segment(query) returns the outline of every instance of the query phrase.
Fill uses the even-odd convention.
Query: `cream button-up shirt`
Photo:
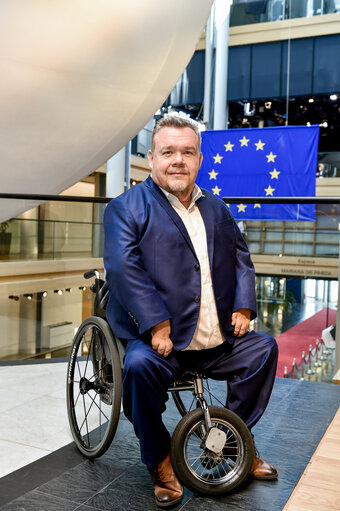
[[[195,184],[192,196],[192,202],[187,210],[176,196],[161,188],[173,208],[180,217],[184,224],[189,235],[199,261],[201,274],[201,288],[200,311],[198,320],[193,337],[189,345],[185,350],[200,350],[213,348],[223,343],[225,339],[223,337],[220,329],[213,289],[209,262],[206,231],[204,223],[198,207],[195,202],[203,195],[201,189]]]

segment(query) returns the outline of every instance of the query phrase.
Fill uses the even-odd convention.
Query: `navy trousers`
[[[275,378],[278,350],[275,338],[252,331],[239,338],[231,345],[226,342],[216,348],[199,351],[174,351],[166,358],[158,354],[151,346],[141,339],[129,340],[126,349],[123,373],[123,406],[126,417],[132,422],[136,434],[140,442],[141,457],[143,464],[155,466],[168,455],[170,444],[170,435],[162,421],[162,414],[166,408],[165,404],[168,399],[167,388],[186,371],[194,371],[201,372],[214,379],[228,381],[228,398],[226,406],[240,416],[250,429],[258,422],[268,404]]]

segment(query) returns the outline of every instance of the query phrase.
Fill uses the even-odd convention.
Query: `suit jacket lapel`
[[[188,244],[190,248],[197,258],[195,251],[190,238],[184,224],[179,216],[173,208],[164,194],[160,188],[155,184],[150,175],[144,183],[150,190],[153,195],[160,204],[165,210],[177,227],[185,239]]]
[[[209,206],[209,201],[204,195],[204,190],[202,190],[203,195],[196,201],[196,203],[199,209],[205,225],[206,230],[208,253],[211,271],[212,271],[213,257],[214,235],[214,228],[215,228],[213,215],[211,215],[211,209]]]

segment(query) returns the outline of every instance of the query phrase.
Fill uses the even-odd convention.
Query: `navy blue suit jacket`
[[[153,326],[167,319],[171,320],[171,338],[175,349],[180,350],[188,346],[194,333],[200,310],[201,279],[199,263],[189,236],[182,221],[158,186],[149,177],[145,182],[137,185],[110,202],[106,209],[104,219],[105,234],[104,263],[110,290],[107,312],[107,318],[116,336],[131,339],[143,337],[147,338]],[[206,190],[202,190],[203,196],[196,201],[205,225],[211,273],[216,304],[221,329],[228,342],[234,342],[231,314],[242,307],[252,310],[252,318],[256,317],[256,304],[254,270],[246,244],[229,210],[222,201]]]

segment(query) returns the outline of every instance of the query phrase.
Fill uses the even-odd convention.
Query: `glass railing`
[[[32,200],[40,201],[39,205],[1,224],[6,232],[7,240],[0,236],[0,328],[3,334],[0,338],[0,362],[19,359],[55,357],[64,357],[68,355],[73,336],[82,321],[91,314],[93,295],[90,290],[90,283],[83,278],[82,273],[94,266],[103,271],[102,255],[103,251],[103,214],[107,198],[72,198],[43,196],[30,196]],[[258,308],[258,317],[254,327],[278,338],[304,321],[311,319],[312,326],[317,325],[313,347],[314,359],[316,337],[321,341],[322,331],[334,324],[338,299],[338,273],[340,234],[340,198],[310,198],[308,203],[315,202],[315,221],[303,222],[284,221],[237,220],[249,247],[255,265]],[[232,209],[237,204],[278,202],[284,199],[260,198],[230,198],[226,199]],[[292,372],[291,366],[287,374],[301,374],[302,349],[292,353],[290,366],[294,358],[301,361]],[[0,194],[0,206],[9,203],[8,210],[14,211],[16,204],[14,196],[4,200],[5,194]],[[334,350],[329,349],[328,366],[333,367],[330,357],[334,357]],[[305,350],[306,358],[309,347],[309,340]],[[306,199],[286,199],[290,202]]]
[[[42,202],[38,205],[19,214],[15,217],[0,223],[0,261],[82,258],[97,257],[102,254],[103,244],[103,214],[107,200],[102,198],[73,198],[76,200],[68,200],[60,195],[58,199]],[[6,205],[8,202],[10,211],[19,211],[23,209],[22,200],[13,198],[0,201],[0,211],[3,218],[6,213]]]
[[[61,196],[58,201],[50,200],[9,220],[0,224],[0,248],[0,261],[83,258],[100,257],[103,249],[103,215],[105,204],[109,199],[101,198],[85,198],[88,202],[65,201]],[[250,251],[254,254],[289,256],[306,256],[339,258],[339,245],[340,205],[327,198],[314,199],[317,204],[315,211],[315,222],[269,221],[244,220],[239,226],[248,244]],[[235,199],[229,198],[225,202],[235,203]],[[16,199],[8,199],[13,207]],[[237,200],[246,203],[244,197]]]
[[[96,222],[84,222],[14,218],[9,221],[6,230],[5,236],[0,235],[0,261],[48,259],[96,257],[99,252],[99,246],[95,247],[96,237],[101,239],[103,236],[103,224]]]
[[[277,222],[278,226],[274,227],[267,224],[267,222],[248,221],[244,227],[244,237],[252,254],[265,254],[285,256],[295,256],[334,257],[339,257],[339,244],[340,238],[337,226],[333,228],[325,228],[314,226],[308,228],[301,226],[290,225],[296,222]],[[275,222],[268,222],[270,225]]]
[[[230,26],[235,26],[258,23],[277,21],[296,18],[318,16],[327,14],[340,13],[340,2],[337,0],[249,0],[245,1],[239,0],[234,0],[231,7],[230,20]]]

